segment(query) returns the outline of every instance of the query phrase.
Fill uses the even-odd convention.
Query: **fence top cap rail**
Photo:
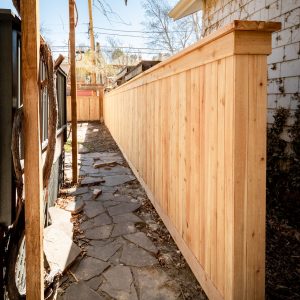
[[[266,32],[271,33],[277,31],[281,29],[281,23],[279,22],[254,21],[234,20],[234,21],[216,31],[192,45],[188,47],[167,59],[144,72],[118,87],[110,92],[116,91],[133,82],[141,77],[151,73],[158,69],[163,67],[168,64],[186,55],[191,52],[208,44],[230,33],[236,31],[251,31]]]
[[[228,27],[233,29],[231,30],[238,30],[255,31],[274,32],[280,30],[281,28],[281,24],[280,22],[276,22],[256,21],[249,21],[235,20],[230,24],[229,23]],[[225,29],[228,26],[223,28]]]

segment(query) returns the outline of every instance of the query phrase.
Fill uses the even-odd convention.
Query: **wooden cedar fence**
[[[206,38],[104,96],[104,120],[109,129],[144,186],[150,198],[172,235],[209,298],[214,299],[264,299],[265,265],[265,200],[266,142],[266,108],[267,56],[271,51],[271,32],[280,29],[280,23],[236,21]]]
[[[100,93],[99,96],[77,96],[77,120],[80,121],[103,121],[103,90],[100,89]],[[70,122],[71,120],[71,98],[69,95],[67,98],[67,121]]]

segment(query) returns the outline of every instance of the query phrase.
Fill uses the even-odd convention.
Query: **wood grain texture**
[[[265,192],[266,104],[266,76],[267,72],[266,51],[270,46],[270,34],[268,25],[252,24],[245,28],[242,23],[234,23],[230,29],[222,30],[207,42],[192,47],[192,51],[186,50],[159,66],[111,92],[106,94],[104,100],[104,121],[144,187],[153,204],[162,218],[197,278],[210,299],[264,299]],[[209,59],[195,60],[196,54],[220,50],[220,45],[233,50],[230,55],[221,56],[210,53]],[[235,38],[240,35],[251,36],[254,45],[262,43],[252,54],[245,48],[244,39]],[[259,28],[255,32],[250,28]]]
[[[39,53],[40,49],[39,16],[39,0],[21,1],[22,29],[22,90],[24,109],[24,119],[25,123],[24,130],[24,143],[25,147],[24,151],[25,183],[25,216],[26,222],[25,226],[26,238],[26,299],[33,300],[40,299],[44,299],[44,271],[43,248],[43,213],[44,205],[43,201],[42,182],[41,145],[40,138],[40,124],[39,101],[39,64],[40,58]]]
[[[100,96],[78,96],[76,97],[77,109],[77,120],[78,122],[87,121],[103,121],[103,102],[101,99],[101,94],[100,92]],[[72,111],[71,98],[69,95],[67,98],[67,120],[68,122],[72,121]]]
[[[69,0],[69,29],[70,51],[70,66],[71,88],[71,117],[72,139],[72,181],[75,185],[78,181],[78,154],[77,131],[77,96],[76,75],[76,71],[75,48],[75,0]]]

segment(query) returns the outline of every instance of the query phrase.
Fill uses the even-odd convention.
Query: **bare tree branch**
[[[168,14],[171,9],[171,6],[168,0],[144,0],[143,5],[145,12],[145,22],[142,23],[147,31],[151,32],[149,41],[147,43],[153,47],[153,45],[160,48],[164,49],[172,54],[184,48],[197,40],[199,35],[198,31],[199,27],[196,26],[197,18],[190,16],[182,19],[175,22],[169,18]]]

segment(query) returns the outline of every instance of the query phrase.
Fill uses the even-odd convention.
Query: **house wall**
[[[300,0],[206,0],[205,7],[203,14],[203,24],[202,35],[205,36],[236,19],[246,20],[278,21],[282,23],[282,30],[272,34],[272,54],[268,56],[268,124],[273,123],[274,110],[278,107],[284,107],[290,109],[292,114],[297,107],[299,99],[300,79]],[[288,119],[288,124],[292,124],[293,118]]]

